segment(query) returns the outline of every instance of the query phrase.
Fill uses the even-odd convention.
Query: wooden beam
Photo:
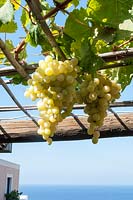
[[[133,48],[128,48],[130,49],[125,49],[118,51],[108,52],[100,54],[99,55],[105,62],[109,62],[114,61],[122,60],[126,58],[133,58]]]
[[[20,120],[12,121],[14,120],[9,120],[7,121],[1,121],[1,125],[9,135],[11,137],[9,138],[5,138],[1,131],[0,134],[0,143],[13,143],[34,142],[42,142],[44,141],[41,136],[40,137],[37,133],[37,128],[33,122],[29,120],[25,120],[19,121]],[[120,117],[122,120],[130,130],[124,129],[123,127],[112,114],[108,115],[109,116],[105,118],[104,124],[100,130],[101,134],[101,138],[120,137],[122,137],[133,136],[133,114],[129,113],[125,113],[127,114],[120,114]],[[53,136],[53,141],[63,141],[78,140],[91,139],[91,136],[87,135],[86,131],[83,131],[82,129],[72,117],[70,117],[62,121],[59,125],[58,124],[57,130],[54,137]],[[83,117],[78,117],[85,126],[86,127],[88,127],[87,117]]]
[[[116,108],[117,107],[133,107],[133,101],[124,101],[120,102],[114,102],[110,104],[110,107]],[[15,106],[0,106],[0,112],[6,112],[17,111],[21,111],[21,109],[19,107]],[[37,110],[37,106],[35,105],[23,105],[23,108],[26,110]],[[83,104],[76,104],[73,106],[73,110],[75,110],[84,109],[85,105]]]
[[[99,54],[99,58],[100,56],[105,62],[109,62],[114,61],[123,60],[127,58],[133,58],[133,48],[128,48],[130,49],[120,50],[122,51],[109,52],[101,54]],[[13,75],[18,73],[17,70],[13,67],[11,66],[8,66],[0,68],[0,76],[4,76]],[[34,72],[38,66],[38,64],[34,63],[36,64],[32,64],[28,65],[26,63],[24,66],[24,70],[25,68],[26,73],[30,74]],[[114,64],[106,65],[101,68],[102,69],[118,67],[124,67],[127,65],[124,63],[116,63]],[[130,64],[129,67],[131,67]],[[128,68],[128,65],[127,66]]]
[[[14,67],[10,66],[7,66],[0,68],[0,76],[2,77],[3,76],[14,75],[18,73],[16,69]],[[25,67],[25,71],[30,74],[34,72],[38,66],[38,64],[33,64],[24,66]]]

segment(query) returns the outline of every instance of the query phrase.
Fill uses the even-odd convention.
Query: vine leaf
[[[5,24],[2,24],[0,27],[0,32],[5,33],[14,33],[17,29],[17,23],[16,23],[13,21],[10,22]]]
[[[113,69],[109,69],[105,70],[106,74],[108,74],[108,75],[111,79],[115,79],[117,82],[121,84],[121,86],[123,92],[126,87],[127,86],[131,83],[133,76],[133,60],[130,59],[127,61],[129,65],[127,68],[127,66]]]
[[[70,36],[65,34],[64,32],[63,34],[56,37],[56,40],[58,44],[68,58],[69,58],[72,52],[71,51],[71,45],[73,41],[73,40]]]
[[[6,40],[5,43],[7,47],[9,50],[9,51],[13,51],[14,47],[12,40]]]
[[[22,10],[21,21],[22,24],[25,28],[29,23],[30,21],[28,12],[24,9]]]
[[[86,40],[85,40],[81,43],[80,56],[81,54],[80,66],[82,69],[83,70],[93,74],[97,71],[96,70],[100,69],[101,66],[103,66],[104,61],[93,52],[90,42]]]
[[[76,8],[79,4],[79,0],[72,0],[72,2]]]
[[[5,24],[12,21],[14,16],[14,11],[13,6],[10,1],[11,0],[7,0],[5,4],[0,8],[0,20],[1,24]]]
[[[116,33],[116,29],[114,28],[102,26],[99,26],[97,30],[98,31],[97,35],[97,39],[101,39],[107,42],[108,43],[114,42],[113,41]]]
[[[86,10],[83,8],[79,9],[81,10],[76,9],[72,12],[70,14],[66,21],[65,25],[64,32],[71,37],[76,40],[78,40],[89,35],[89,29],[87,17],[88,17]]]
[[[11,0],[11,2],[15,10],[18,10],[20,8],[21,0]]]
[[[8,62],[8,60],[3,52],[0,50],[0,63],[4,64],[2,65],[7,65],[7,66],[11,64]],[[5,40],[5,44],[7,48],[8,48],[10,52],[13,52],[14,48],[14,46],[12,40]]]
[[[27,85],[27,81],[19,74],[15,74],[15,75],[6,76],[6,78],[11,79],[12,79],[12,83],[15,85],[22,84],[23,85]]]
[[[6,2],[6,0],[2,0],[1,2],[0,0],[0,7],[2,7]]]
[[[31,46],[36,47],[38,44],[38,25],[31,25],[29,32],[29,33],[26,38],[26,41],[30,43]]]
[[[105,22],[106,23],[112,27],[118,27],[120,23],[122,23],[124,20],[132,18],[131,17],[131,13],[128,11],[132,9],[133,4],[133,0],[114,0],[108,1],[110,0],[90,0],[88,4],[88,14],[95,18],[103,23]]]
[[[133,65],[129,65],[128,67],[123,67],[119,69],[118,74],[118,81],[121,85],[123,91],[126,87],[126,86],[130,84],[133,76]]]
[[[2,63],[2,61],[5,57],[4,53],[0,50],[0,63]]]
[[[25,46],[22,51],[18,54],[18,58],[21,62],[21,60],[25,60],[27,57],[27,55],[26,46]]]
[[[51,50],[52,47],[51,46],[45,36],[40,26],[41,25],[36,24],[36,25],[31,24],[30,28],[29,33],[26,38],[26,42],[29,42],[31,46],[36,47],[38,46],[36,45],[40,45],[42,47],[43,51],[46,51]]]

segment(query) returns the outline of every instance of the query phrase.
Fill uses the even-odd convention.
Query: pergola
[[[12,84],[12,80],[5,81],[3,77],[14,74],[19,74],[26,79],[29,79],[29,74],[35,71],[38,65],[36,64],[22,66],[17,60],[11,53],[6,46],[0,38],[0,48],[3,52],[11,64],[11,67],[6,67],[0,68],[0,84],[6,91],[11,98],[15,102],[16,106],[0,106],[0,112],[6,112],[10,113],[16,111],[21,111],[30,119],[19,119],[13,120],[15,119],[4,120],[0,119],[0,148],[3,152],[9,142],[10,143],[37,142],[44,142],[41,136],[37,134],[38,125],[36,120],[29,112],[29,110],[35,110],[38,108],[33,105],[28,106],[26,105],[21,105],[8,86],[8,84]],[[108,116],[106,117],[103,125],[100,130],[100,138],[121,137],[133,136],[133,113],[118,113],[114,112],[113,108],[120,107],[133,107],[133,101],[132,101],[117,102],[110,105],[109,112]],[[88,122],[87,121],[87,116],[84,115],[80,116],[71,113],[71,116],[64,120],[57,126],[57,130],[53,138],[53,141],[66,141],[77,140],[92,139],[87,133]],[[128,58],[133,58],[133,48],[124,50],[111,52],[100,54],[98,55],[106,62],[122,60]],[[44,20],[39,12],[38,1],[34,1],[30,0],[32,1],[27,1],[27,3],[36,18],[40,24],[44,32],[48,32],[47,34],[51,40],[50,43],[55,43]],[[61,4],[60,7],[56,7],[46,15],[45,20],[49,17],[60,10],[65,4]],[[16,49],[15,54],[19,53],[19,52],[24,44],[24,39]],[[72,110],[79,110],[84,108],[84,105],[75,105]],[[109,68],[119,67],[119,63],[108,66]],[[59,51],[58,47],[54,44],[55,48]],[[66,4],[71,1],[65,1]],[[121,62],[120,64],[121,68],[122,66]],[[122,65],[125,66],[125,64]]]

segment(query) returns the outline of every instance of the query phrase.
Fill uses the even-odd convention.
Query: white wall
[[[5,200],[4,195],[6,191],[7,177],[12,177],[12,188],[10,189],[14,190],[18,190],[19,184],[19,165],[6,161],[0,159],[0,200],[4,200],[4,198]]]

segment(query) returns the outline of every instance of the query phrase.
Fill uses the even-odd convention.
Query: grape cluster
[[[116,99],[117,99],[121,96],[120,95],[121,86],[114,81],[112,81],[105,76],[106,75],[99,74],[98,73],[96,77],[92,77],[92,75],[87,73],[86,73],[83,78],[83,82],[81,83],[79,92],[78,93],[78,98],[80,103],[85,103],[85,105],[84,112],[89,115],[88,120],[88,121],[90,124],[89,128],[88,129],[88,134],[94,136],[92,137],[92,141],[95,145],[98,141],[98,139],[100,135],[100,132],[96,129],[103,125],[104,118],[107,116],[107,112],[109,105],[109,103]]]
[[[31,86],[26,90],[25,95],[26,97],[30,97],[33,101],[39,98],[40,99],[38,103],[37,104],[38,109],[40,113],[40,118],[38,121],[38,123],[40,127],[38,130],[38,134],[42,135],[42,136],[50,145],[52,142],[52,138],[56,129],[56,125],[60,122],[71,113],[74,104],[76,100],[76,80],[78,69],[79,71],[77,64],[78,64],[78,60],[76,58],[69,60],[64,61],[64,62],[53,59],[51,56],[47,56],[44,61],[43,59],[39,62],[39,66],[36,70],[32,77],[27,83]]]
[[[121,89],[120,85],[113,81],[103,74],[97,73],[94,78],[91,74],[86,73],[83,75],[79,74],[78,59],[74,58],[70,60],[62,61],[55,60],[50,56],[46,56],[45,60],[41,60],[38,67],[32,77],[28,82],[30,86],[26,91],[24,96],[29,97],[33,100],[40,99],[37,104],[38,110],[39,110],[40,118],[38,121],[39,127],[38,132],[50,145],[52,142],[52,137],[53,137],[58,123],[68,116],[69,116],[75,103],[84,103],[85,105],[84,111],[88,116],[89,127],[87,133],[92,136],[92,143],[96,144],[101,133],[97,130],[103,125],[104,118],[107,116],[107,112],[110,103],[114,100],[119,98]],[[81,81],[77,82],[78,78]]]

